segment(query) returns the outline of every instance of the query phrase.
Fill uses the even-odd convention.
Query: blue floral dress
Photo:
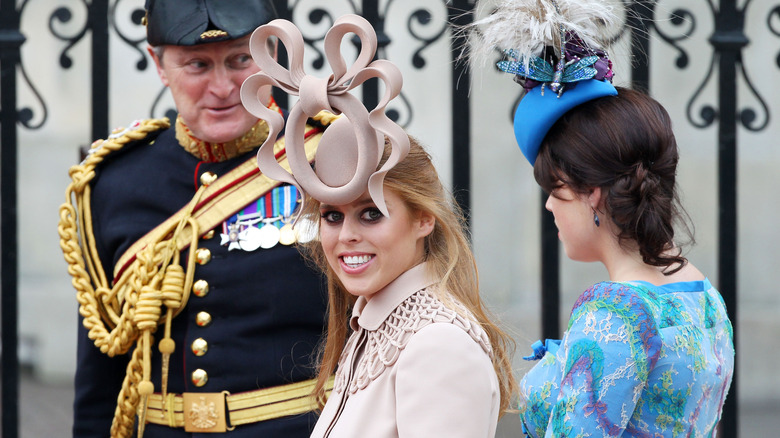
[[[535,344],[535,356],[527,359],[541,359],[521,381],[520,415],[525,433],[532,437],[684,437],[713,436],[732,377],[734,365],[733,331],[720,293],[706,280],[656,286],[643,282],[622,283],[606,282],[596,284],[582,294],[574,306],[563,340]]]

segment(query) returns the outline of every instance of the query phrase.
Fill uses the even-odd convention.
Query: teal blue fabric
[[[526,435],[535,437],[654,437],[713,436],[734,372],[733,331],[721,296],[708,280],[670,284],[658,287],[644,282],[623,283],[605,282],[594,285],[581,295],[574,306],[565,334],[557,351],[548,351],[521,381],[520,415]]]

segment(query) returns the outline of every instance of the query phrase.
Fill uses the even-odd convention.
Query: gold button
[[[213,238],[215,234],[215,230],[213,229],[212,229],[202,236],[202,239],[207,240],[208,240]]]
[[[208,350],[208,344],[206,340],[202,338],[198,338],[192,342],[191,347],[193,353],[197,356],[201,356],[205,355]]]
[[[196,296],[201,297],[206,296],[209,292],[209,285],[207,281],[200,279],[202,280],[198,280],[193,284],[192,291]]]
[[[196,251],[196,260],[198,264],[203,265],[207,264],[211,259],[211,253],[209,249],[207,248],[198,248]]]
[[[216,174],[212,172],[206,172],[201,175],[200,180],[201,184],[204,186],[208,186],[214,182],[217,178]]]
[[[196,316],[196,324],[201,327],[205,327],[209,325],[211,323],[212,319],[211,315],[207,312],[201,311]]]
[[[193,384],[198,387],[202,387],[206,384],[208,380],[208,376],[206,371],[202,369],[197,369],[193,371],[191,376]]]

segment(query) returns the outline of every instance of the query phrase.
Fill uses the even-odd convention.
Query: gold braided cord
[[[120,136],[96,142],[83,162],[70,168],[69,173],[73,182],[66,188],[66,203],[60,207],[60,220],[58,226],[61,247],[80,305],[80,312],[85,319],[84,324],[90,331],[90,338],[103,350],[110,355],[123,354],[128,350],[130,341],[120,339],[134,338],[134,336],[122,336],[114,329],[122,324],[122,307],[117,296],[117,291],[128,287],[127,277],[123,279],[112,288],[99,261],[96,244],[92,232],[92,221],[90,199],[91,190],[89,185],[95,176],[95,168],[106,156],[133,141],[143,139],[150,133],[171,126],[166,118],[141,121],[137,129],[127,132]]]
[[[136,348],[126,369],[126,375],[120,392],[117,398],[117,404],[115,409],[115,413],[110,432],[110,437],[129,437],[132,435],[136,412],[134,408],[140,405],[140,396],[138,392],[138,384],[141,380],[142,376],[142,371],[141,366],[142,360],[140,357],[143,352],[141,348]]]
[[[150,133],[170,126],[167,119],[142,121],[133,129],[94,143],[86,159],[69,170],[72,181],[66,190],[66,203],[60,207],[60,219],[58,227],[60,243],[80,306],[79,310],[89,337],[102,352],[111,356],[125,353],[136,343],[135,349],[128,364],[126,377],[119,395],[111,432],[111,437],[130,437],[132,433],[137,409],[153,388],[150,383],[152,334],[163,319],[162,305],[169,306],[165,314],[169,317],[185,303],[187,276],[178,264],[179,252],[176,243],[177,234],[187,226],[194,227],[193,234],[197,237],[197,225],[186,213],[165,240],[151,243],[139,253],[133,265],[111,286],[100,262],[92,229],[90,185],[95,176],[95,168],[109,154],[134,141],[143,139]],[[203,192],[201,187],[186,212],[191,213]],[[188,269],[194,266],[194,259],[190,257]]]

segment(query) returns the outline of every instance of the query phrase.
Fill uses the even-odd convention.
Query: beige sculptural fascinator
[[[269,177],[294,186],[321,202],[339,206],[354,201],[367,190],[377,207],[384,215],[388,215],[383,194],[384,175],[406,156],[409,150],[409,140],[405,131],[386,116],[385,109],[388,103],[401,92],[402,76],[398,68],[388,60],[373,60],[377,46],[376,33],[366,19],[356,15],[347,15],[339,18],[325,36],[324,47],[326,58],[333,72],[328,78],[320,78],[306,74],[303,68],[304,40],[298,28],[289,21],[278,19],[257,28],[250,38],[250,51],[261,72],[247,78],[240,89],[243,104],[249,112],[268,123],[270,130],[268,138],[258,151],[257,162],[259,169]],[[306,120],[322,110],[341,116],[326,129],[321,139],[315,157],[316,171],[309,165],[304,148],[304,133]],[[268,86],[276,86],[291,95],[299,96],[299,100],[290,110],[286,125],[282,116],[264,105],[261,100],[262,90]],[[385,92],[377,106],[371,112],[349,92],[371,78],[377,78],[385,83]],[[355,62],[348,68],[340,50],[343,37],[353,32],[361,42],[360,52]],[[277,37],[286,48],[290,62],[289,70],[278,63],[268,49],[269,37]],[[274,156],[273,145],[284,127],[286,151],[290,166],[291,174],[279,164]],[[378,171],[386,136],[392,145],[390,156]]]

